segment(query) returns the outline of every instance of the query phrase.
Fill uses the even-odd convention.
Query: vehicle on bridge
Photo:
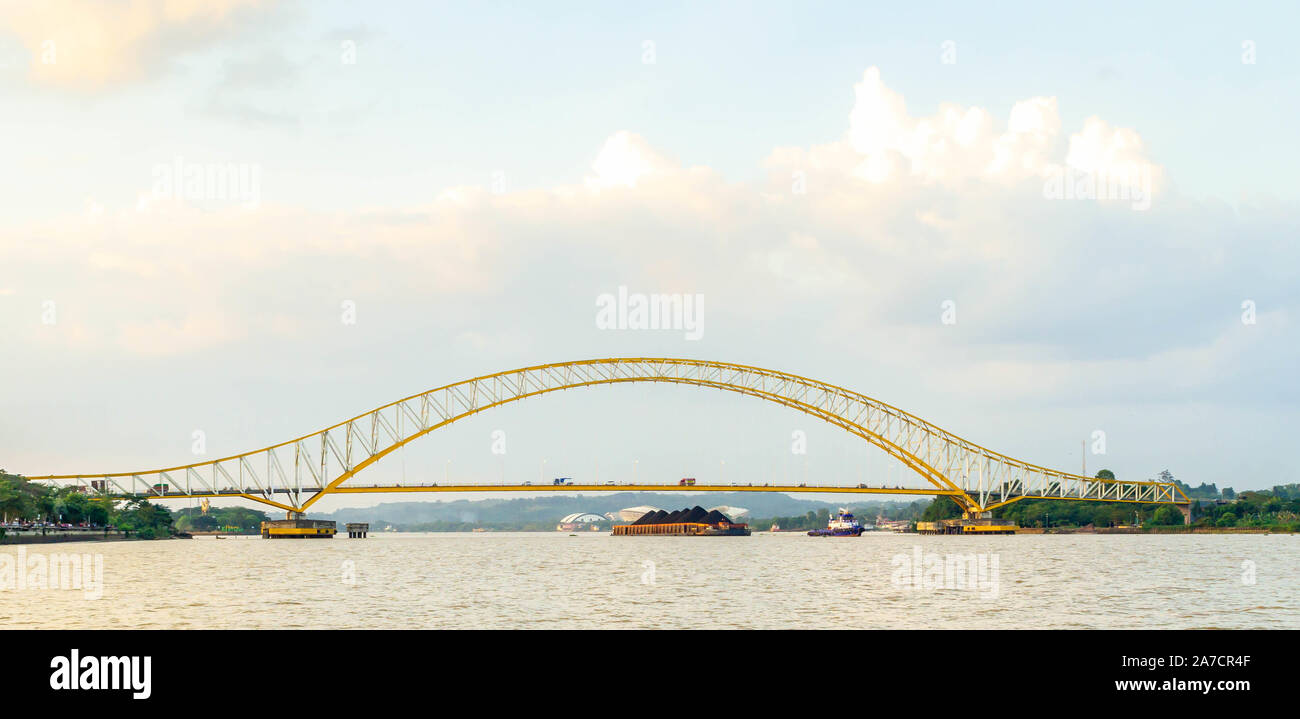
[[[697,483],[695,478],[682,478],[679,482],[679,486],[693,486]]]
[[[553,485],[562,485],[571,484],[571,478],[567,477],[561,477],[553,479]]]

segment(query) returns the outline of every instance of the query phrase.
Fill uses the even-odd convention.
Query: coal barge
[[[749,536],[751,532],[747,524],[732,522],[728,517],[717,511],[708,511],[698,506],[688,509],[684,509],[669,513],[662,510],[657,510],[646,514],[631,524],[625,525],[618,525],[613,528],[613,536]]]

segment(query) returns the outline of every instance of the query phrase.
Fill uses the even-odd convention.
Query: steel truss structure
[[[401,399],[322,430],[280,444],[210,461],[146,471],[39,476],[30,480],[84,486],[90,491],[113,496],[170,498],[241,497],[295,513],[304,511],[326,494],[372,491],[610,491],[684,489],[676,485],[569,485],[560,487],[524,485],[468,485],[408,487],[342,487],[353,476],[411,441],[464,418],[504,404],[560,390],[630,382],[663,382],[719,389],[767,400],[817,417],[874,444],[924,478],[933,488],[913,489],[874,487],[697,485],[687,491],[725,490],[923,494],[952,496],[968,513],[980,513],[1027,498],[1177,504],[1190,504],[1188,497],[1173,483],[1103,480],[1046,468],[997,453],[878,400],[838,386],[783,372],[732,363],[672,358],[606,358],[540,365],[474,378]]]

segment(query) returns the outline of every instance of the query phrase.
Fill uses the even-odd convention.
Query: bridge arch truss
[[[779,371],[716,361],[666,358],[606,358],[538,365],[474,378],[407,397],[302,437],[253,451],[209,461],[145,471],[29,477],[35,481],[88,486],[92,491],[121,496],[188,497],[241,497],[293,512],[301,512],[325,495],[351,491],[344,483],[397,449],[440,428],[497,406],[557,391],[601,385],[640,382],[674,383],[730,391],[791,407],[839,427],[875,445],[922,477],[931,487],[913,492],[952,496],[967,512],[982,512],[1025,498],[1184,504],[1190,500],[1172,483],[1102,480],[1043,467],[995,452],[883,402],[835,385]],[[802,491],[852,491],[840,486],[798,487]],[[484,485],[482,489],[538,490],[542,487]],[[628,491],[626,486],[584,488]],[[797,488],[773,486],[765,491],[789,491]],[[657,489],[681,489],[674,484]]]

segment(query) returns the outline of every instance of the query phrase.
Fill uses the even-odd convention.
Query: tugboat
[[[859,537],[865,528],[847,509],[841,508],[838,517],[830,520],[827,528],[808,531],[809,536]]]

